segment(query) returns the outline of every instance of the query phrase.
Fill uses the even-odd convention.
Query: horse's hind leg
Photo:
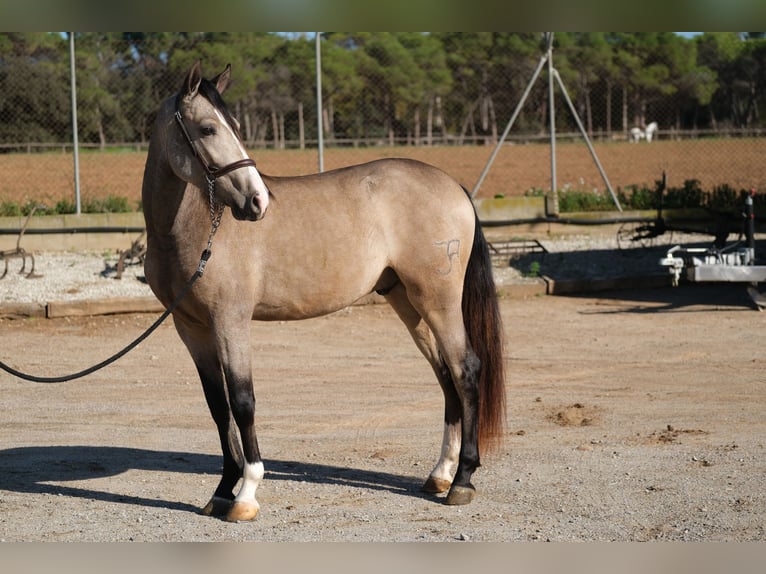
[[[461,447],[461,403],[450,371],[440,356],[436,341],[430,328],[410,302],[403,287],[400,283],[385,296],[407,328],[419,349],[433,368],[445,398],[444,427],[442,445],[438,461],[423,486],[423,490],[430,493],[440,493],[449,490],[458,466]]]

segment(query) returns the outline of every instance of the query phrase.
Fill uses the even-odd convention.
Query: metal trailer
[[[715,246],[705,248],[685,248],[677,245],[669,249],[665,257],[660,260],[661,265],[668,268],[672,278],[673,286],[677,286],[681,277],[692,282],[715,282],[748,283],[748,294],[760,311],[766,304],[766,296],[757,291],[757,284],[766,281],[766,265],[756,265],[755,248],[755,229],[752,193],[746,197],[745,206],[746,227],[745,232],[746,239],[744,248],[735,246],[719,248]]]

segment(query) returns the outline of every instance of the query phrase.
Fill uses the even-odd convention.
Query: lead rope
[[[0,368],[12,375],[27,381],[41,383],[57,383],[71,381],[91,374],[107,366],[116,361],[132,350],[153,333],[168,316],[172,313],[199,278],[203,275],[206,264],[212,254],[211,250],[213,238],[220,225],[225,206],[216,201],[214,195],[215,180],[208,179],[208,187],[210,203],[211,227],[206,248],[202,253],[197,269],[181,291],[171,304],[159,318],[143,333],[127,346],[107,359],[93,366],[73,374],[55,377],[40,377],[21,372],[0,361]]]

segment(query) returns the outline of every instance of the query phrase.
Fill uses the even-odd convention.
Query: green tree
[[[397,34],[397,39],[404,49],[411,53],[415,64],[423,72],[418,76],[421,81],[421,85],[417,87],[417,92],[410,104],[412,108],[412,133],[414,144],[419,145],[421,141],[421,111],[424,106],[426,110],[426,143],[432,146],[434,126],[442,130],[443,124],[443,118],[441,112],[441,103],[444,97],[448,95],[452,87],[452,77],[448,67],[444,47],[439,39],[431,34],[415,33],[410,32]]]
[[[323,35],[321,46],[323,105],[323,127],[330,143],[340,134],[352,137],[360,137],[364,135],[365,122],[358,112],[357,102],[365,86],[362,78],[358,71],[359,52],[345,34],[328,33]]]
[[[574,72],[577,98],[579,108],[578,112],[583,120],[587,131],[593,133],[595,122],[609,134],[611,130],[611,85],[610,78],[613,68],[613,53],[603,33],[587,32],[574,34],[573,42],[568,56],[568,60]],[[606,97],[600,113],[595,119],[593,96],[597,91],[602,91]]]
[[[72,141],[69,72],[68,45],[62,35],[46,33],[8,33],[0,35],[0,142],[7,143],[61,142]]]
[[[115,50],[116,42],[110,33],[76,33],[75,40],[77,48],[76,55],[78,115],[78,131],[82,142],[98,143],[102,150],[108,141],[131,141],[134,136],[126,115],[122,112],[120,98],[123,94],[118,67],[120,56]]]
[[[696,40],[698,56],[698,64],[716,72],[719,82],[718,88],[712,96],[709,109],[711,127],[716,130],[721,122],[728,123],[738,123],[737,117],[740,97],[739,80],[738,76],[740,72],[738,68],[744,48],[744,44],[737,33],[705,33]]]

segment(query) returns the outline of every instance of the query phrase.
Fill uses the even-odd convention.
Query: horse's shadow
[[[89,446],[46,446],[42,447],[20,447],[0,451],[0,490],[24,493],[57,495],[116,503],[194,512],[198,512],[198,507],[182,502],[125,494],[65,484],[71,482],[99,479],[118,475],[130,470],[155,471],[220,475],[221,457],[207,454],[156,451],[123,447]],[[305,462],[278,460],[266,460],[266,480],[300,481],[309,483],[339,485],[392,492],[400,495],[421,498],[432,496],[420,491],[421,482],[418,478],[376,471]]]

